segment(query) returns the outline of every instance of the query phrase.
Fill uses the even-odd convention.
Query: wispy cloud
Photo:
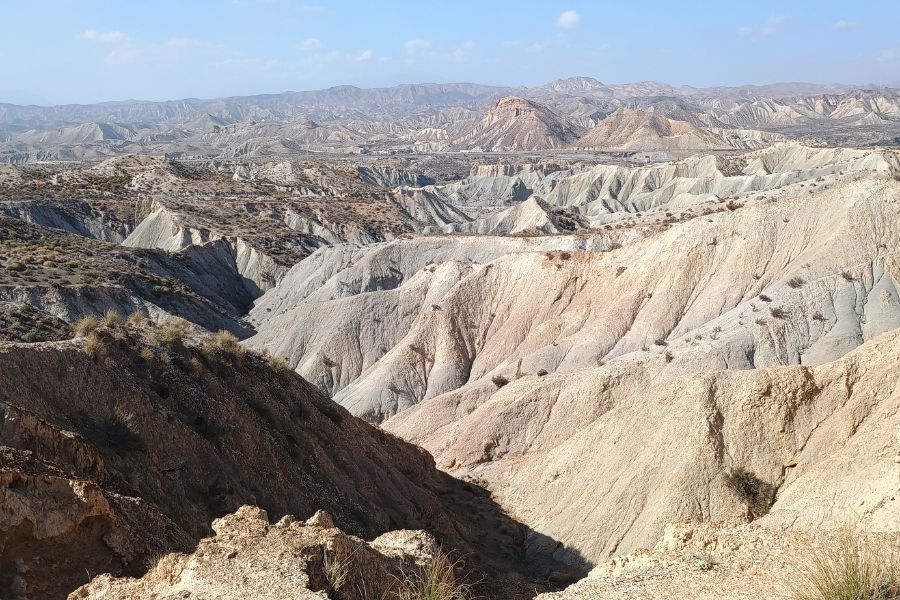
[[[844,31],[856,28],[857,27],[857,23],[853,21],[841,19],[833,23],[832,28],[838,31]]]
[[[318,49],[323,47],[323,43],[319,39],[314,37],[310,37],[305,39],[296,45],[297,48],[303,50],[311,50]]]
[[[757,26],[744,26],[738,29],[739,34],[746,37],[771,37],[779,33],[785,25],[786,21],[783,17],[769,17],[765,22]]]
[[[576,10],[567,10],[561,13],[557,19],[557,26],[566,29],[572,29],[578,26],[581,21],[581,16]]]
[[[365,49],[357,54],[354,58],[357,61],[367,61],[372,59],[373,55],[373,51],[370,49]]]
[[[422,39],[414,39],[406,42],[405,47],[407,55],[413,56],[422,53],[431,47],[431,43],[429,41]]]
[[[895,47],[891,48],[886,48],[880,51],[876,58],[878,62],[883,63],[888,63],[895,62],[900,60],[900,47]]]
[[[453,50],[452,55],[454,58],[459,59],[465,58],[472,51],[473,51],[476,45],[473,41],[467,40],[460,46]]]
[[[532,43],[528,46],[527,50],[532,53],[540,53],[544,51],[548,48],[556,41],[552,39],[548,39]]]
[[[117,31],[102,32],[94,29],[88,29],[75,36],[79,39],[98,42],[110,44],[124,41],[127,37],[124,33]]]

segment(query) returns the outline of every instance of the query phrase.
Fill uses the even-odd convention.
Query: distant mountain
[[[343,85],[322,90],[211,99],[190,99],[156,102],[129,100],[88,105],[26,106],[0,103],[0,162],[21,163],[38,160],[95,160],[130,152],[165,154],[182,158],[260,158],[292,155],[310,150],[336,152],[439,152],[480,148],[491,152],[571,147],[578,138],[623,108],[659,115],[660,119],[648,117],[639,125],[633,117],[606,122],[602,129],[590,134],[586,148],[611,149],[605,142],[620,139],[614,148],[639,147],[656,136],[664,148],[755,147],[783,137],[840,145],[895,144],[900,137],[900,93],[888,87],[866,89],[838,84],[781,83],[757,86],[699,88],[649,81],[610,85],[589,77],[571,77],[532,87],[503,87],[466,83],[404,85],[367,89]],[[619,126],[632,127],[642,141],[626,141]],[[667,128],[685,133],[655,136]]]
[[[541,104],[510,95],[499,100],[485,117],[469,132],[454,141],[454,145],[460,149],[478,149],[490,151],[511,150],[524,150],[528,151],[564,147],[574,142],[582,134],[582,129]]]

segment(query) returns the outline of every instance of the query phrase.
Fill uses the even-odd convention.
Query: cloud
[[[101,32],[94,29],[89,29],[75,36],[79,39],[111,44],[123,42],[127,39],[127,36],[123,33],[119,31]]]
[[[538,53],[542,52],[548,48],[553,42],[553,40],[546,40],[542,41],[533,43],[528,46],[528,51],[534,53]]]
[[[567,10],[561,13],[557,19],[557,26],[566,29],[572,29],[578,26],[581,20],[581,15],[574,10]]]
[[[883,63],[889,63],[894,62],[900,60],[900,47],[893,47],[884,49],[880,52],[876,58],[878,62]]]
[[[854,22],[849,20],[841,19],[832,24],[832,29],[839,31],[844,31],[853,29],[858,25]]]
[[[457,59],[461,59],[471,52],[475,47],[475,43],[470,40],[466,40],[461,46],[457,48],[452,52],[452,56]]]
[[[355,58],[356,61],[366,61],[370,60],[373,56],[373,51],[370,49],[365,49],[356,55]]]
[[[758,26],[744,26],[738,29],[739,34],[746,37],[771,37],[779,33],[787,21],[782,17],[770,17],[762,24]]]
[[[322,48],[323,46],[322,42],[317,38],[311,37],[305,39],[301,42],[296,45],[297,48],[303,50],[310,50]]]
[[[413,39],[415,40],[410,40],[405,43],[406,52],[408,56],[414,56],[421,53],[430,48],[431,44],[427,40],[421,39]]]

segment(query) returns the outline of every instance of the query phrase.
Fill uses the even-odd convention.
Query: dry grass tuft
[[[190,324],[185,320],[181,318],[176,318],[167,321],[161,325],[155,326],[151,329],[150,334],[151,339],[156,343],[169,349],[176,349],[182,346],[185,337],[190,328]]]
[[[216,348],[217,348],[226,354],[232,356],[242,356],[245,349],[240,345],[239,340],[234,334],[226,330],[218,330],[213,337],[213,342]]]
[[[796,600],[890,600],[900,597],[900,547],[895,539],[891,542],[864,533],[851,526],[844,526],[831,544],[814,549],[802,557],[797,567],[797,576],[789,586],[792,598]]]
[[[90,356],[96,360],[103,360],[107,355],[107,349],[105,344],[96,331],[92,331],[85,339],[85,350]]]
[[[291,370],[285,358],[281,356],[269,354],[266,358],[267,365],[273,370],[277,372],[287,372]]]
[[[74,332],[77,337],[84,337],[94,332],[98,328],[99,323],[96,317],[92,315],[84,315],[74,324],[73,329]]]
[[[113,309],[105,310],[103,317],[103,326],[114,329],[119,329],[125,327],[125,319],[121,313]]]
[[[457,581],[456,570],[460,566],[459,561],[452,560],[449,555],[439,549],[429,563],[424,567],[404,580],[402,584],[399,596],[400,600],[467,600],[472,597],[470,587]]]

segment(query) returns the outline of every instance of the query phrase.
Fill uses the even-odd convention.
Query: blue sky
[[[632,0],[626,2],[600,1],[457,0],[453,1],[249,0],[77,0],[48,0],[5,3],[3,33],[0,37],[0,102],[81,103],[134,98],[153,100],[281,92],[349,84],[370,87],[401,83],[466,81],[494,84],[537,84],[572,75],[592,76],[608,84],[651,79],[700,86],[796,81],[858,83],[900,83],[900,0],[757,1],[753,2]]]

